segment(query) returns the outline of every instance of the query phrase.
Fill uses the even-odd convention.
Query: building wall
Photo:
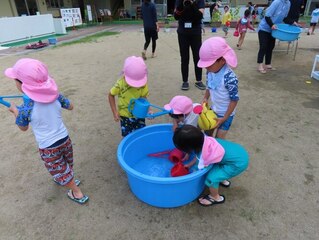
[[[16,9],[14,12],[13,10],[11,7],[10,1],[12,0],[2,0],[1,2],[0,13],[0,17],[12,17],[16,15]],[[13,8],[15,8],[15,4],[14,6]]]

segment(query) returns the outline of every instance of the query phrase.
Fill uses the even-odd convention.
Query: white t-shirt
[[[51,103],[44,103],[34,102],[34,104],[31,115],[31,121],[30,123],[32,127],[33,132],[40,149],[42,149],[50,146],[59,140],[64,138],[68,136],[68,132],[64,124],[62,118],[61,109],[61,103],[57,100]]]
[[[312,14],[311,17],[312,15],[311,22],[312,23],[318,23],[319,19],[319,9],[314,9],[316,10],[313,10]]]

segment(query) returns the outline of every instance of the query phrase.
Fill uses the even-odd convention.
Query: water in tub
[[[145,157],[140,159],[136,162],[132,168],[141,173],[149,176],[166,178],[167,177],[171,177],[170,173],[171,169],[174,165],[168,158],[157,157],[153,157],[145,155]],[[190,170],[190,172],[194,172],[197,168],[197,164],[195,164]],[[189,160],[188,160],[182,163],[186,164],[191,160],[193,156],[190,156]]]

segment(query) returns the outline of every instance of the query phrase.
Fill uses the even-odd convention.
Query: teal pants
[[[249,157],[247,151],[239,144],[224,140],[220,139],[216,139],[222,146],[225,150],[225,154],[221,162],[214,164],[213,165],[206,178],[205,183],[208,187],[218,188],[221,181],[229,179],[234,177],[240,174],[247,169],[249,161]]]

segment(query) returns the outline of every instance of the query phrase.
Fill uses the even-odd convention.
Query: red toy
[[[188,168],[185,167],[182,162],[183,161],[184,153],[181,151],[175,148],[175,149],[165,151],[151,154],[148,154],[148,156],[155,157],[160,157],[167,158],[167,156],[169,160],[174,163],[174,165],[171,170],[171,176],[174,177],[183,176],[189,174],[189,172]]]
[[[171,172],[171,176],[174,177],[183,176],[189,174],[189,169],[186,167],[180,162],[177,163],[172,167]]]

